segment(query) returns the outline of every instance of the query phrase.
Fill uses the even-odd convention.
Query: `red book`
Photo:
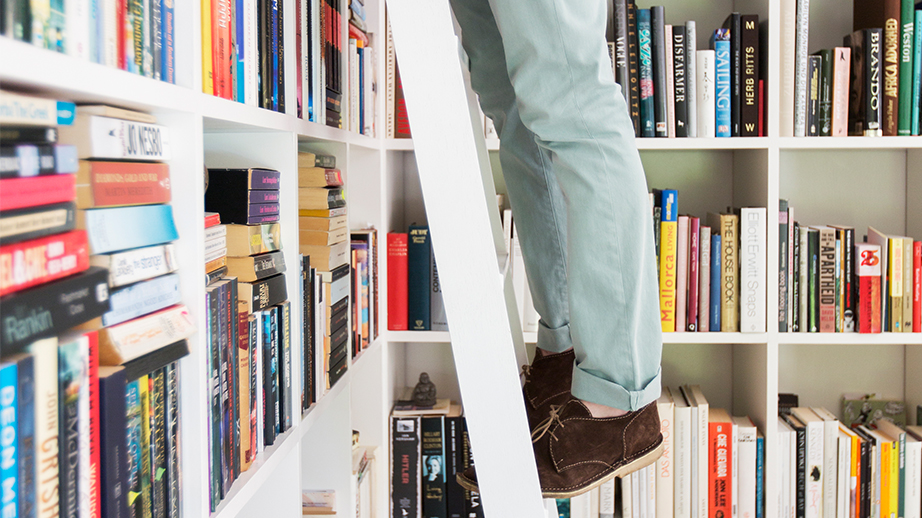
[[[101,470],[100,445],[99,381],[98,338],[96,330],[86,334],[89,340],[88,364],[89,400],[90,458],[89,478],[90,486],[89,500],[90,518],[101,518],[101,489],[100,474]]]
[[[411,138],[411,131],[407,109],[406,102],[403,91],[401,78],[399,70],[399,66],[395,66],[396,72],[395,107],[395,138]]]
[[[912,332],[917,333],[922,332],[922,241],[915,241],[913,244],[913,285],[912,289],[913,297],[913,315],[912,319],[913,325]]]
[[[732,455],[733,451],[732,434],[732,422],[730,417],[724,409],[716,408],[711,408],[708,415],[708,518],[721,518],[731,516],[732,510]]]
[[[4,211],[70,201],[75,198],[75,175],[68,174],[40,176],[25,178],[10,178],[0,180],[0,190],[3,194],[0,198],[0,211]]]
[[[388,299],[388,330],[408,330],[408,264],[407,260],[408,242],[408,233],[387,233]]]
[[[366,47],[370,44],[367,35],[350,22],[349,25],[349,37],[363,42]]]
[[[8,245],[0,247],[0,296],[2,296],[81,272],[89,268],[89,250],[86,230],[75,230],[64,233]]]
[[[220,224],[220,214],[216,212],[206,212],[204,218],[204,228],[209,228]]]
[[[697,331],[698,309],[699,262],[700,236],[700,219],[696,217],[689,217],[689,243],[687,305],[687,331],[693,332]]]
[[[76,189],[77,207],[81,209],[164,203],[169,203],[171,198],[169,165],[163,163],[90,161],[81,161],[79,170],[76,177]]]
[[[858,332],[863,333],[878,333],[882,332],[881,323],[881,255],[880,246],[867,243],[857,243],[855,247],[855,253],[858,281],[858,291],[857,310]]]
[[[231,45],[230,38],[230,6],[228,0],[212,0],[212,46],[214,89],[214,95],[228,99],[232,99],[232,88],[230,84],[230,49]]]
[[[127,70],[126,51],[126,44],[125,29],[127,5],[127,0],[116,0],[116,11],[115,15],[116,26],[117,66],[122,70]]]

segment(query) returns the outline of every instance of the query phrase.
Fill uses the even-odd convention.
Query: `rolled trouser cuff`
[[[658,369],[656,374],[641,390],[628,390],[619,384],[594,375],[581,369],[575,365],[573,370],[572,393],[576,398],[594,403],[629,411],[638,410],[659,398],[661,394],[661,369]]]
[[[537,347],[545,351],[556,353],[567,351],[573,347],[569,323],[556,328],[550,328],[541,320],[539,322],[537,334]]]

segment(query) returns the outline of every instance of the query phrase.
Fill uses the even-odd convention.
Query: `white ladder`
[[[495,189],[474,93],[459,58],[459,42],[455,34],[449,0],[387,0],[387,8],[409,117],[421,185],[451,336],[451,343],[471,442],[475,455],[480,493],[487,518],[517,518],[558,517],[554,500],[542,501],[518,374],[520,365],[526,363],[525,347],[511,282],[504,282],[503,273],[507,256],[495,200]]]

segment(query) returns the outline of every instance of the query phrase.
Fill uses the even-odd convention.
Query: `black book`
[[[391,416],[391,477],[392,483],[391,516],[404,516],[413,517],[421,515],[420,477],[421,473],[419,464],[421,448],[420,431],[420,418],[411,416]]]
[[[11,125],[4,125],[0,130],[0,140],[4,145],[19,144],[55,144],[58,140],[58,132],[56,128],[52,127],[21,126]]]
[[[242,282],[238,283],[239,295],[239,301],[249,304],[250,312],[260,311],[280,303],[287,299],[287,290],[284,274],[280,274],[250,283]]]
[[[843,45],[851,48],[852,61],[850,69],[849,112],[849,135],[860,136],[881,136],[881,69],[882,29],[860,29],[844,37]]]
[[[91,267],[84,272],[0,298],[0,305],[3,309],[3,317],[0,321],[0,343],[5,355],[22,351],[26,346],[39,339],[61,334],[66,330],[100,316],[109,310],[108,287],[108,270],[98,267]]]
[[[32,166],[37,166],[39,175],[55,174],[56,159],[54,145],[46,144],[39,145],[25,144],[14,146],[8,145],[4,142],[0,142],[0,178],[12,178],[33,176],[36,169]]]
[[[445,454],[445,471],[447,478],[446,486],[447,508],[447,518],[466,518],[465,509],[464,490],[456,480],[456,475],[463,471],[463,460],[461,456],[463,448],[463,437],[462,433],[463,423],[463,417],[446,416],[444,428]]]
[[[169,517],[175,518],[180,516],[180,492],[179,469],[180,465],[179,454],[179,406],[178,383],[176,363],[172,363],[165,368],[166,376],[166,420],[167,430],[166,434],[168,462],[167,477],[167,509]]]
[[[850,332],[855,331],[856,321],[855,316],[857,308],[857,288],[854,251],[855,249],[855,228],[845,228],[841,230],[843,237],[842,245],[843,249],[844,272],[843,287],[845,301],[844,306],[844,321],[845,327],[844,331]]]
[[[271,51],[271,35],[270,26],[271,7],[269,1],[257,2],[257,32],[259,89],[258,87],[259,105],[262,109],[272,109],[272,89],[271,72],[273,55]]]
[[[229,403],[228,368],[228,346],[229,334],[227,314],[230,310],[228,306],[229,300],[228,294],[230,281],[226,278],[218,286],[218,339],[217,343],[219,362],[219,400],[220,404],[219,419],[221,454],[221,475],[223,491],[225,495],[233,482],[231,456],[232,441],[229,434],[229,429],[231,421]]]
[[[466,513],[469,518],[484,518],[483,508],[481,498],[479,493],[474,491],[465,490],[465,495]],[[467,428],[465,420],[463,427],[463,448],[464,470],[475,465]]]
[[[819,136],[831,136],[831,121],[832,99],[834,51],[831,49],[824,49],[817,53],[821,59],[819,87],[818,130]]]
[[[276,14],[277,20],[276,26],[277,30],[277,60],[278,64],[276,77],[277,85],[277,111],[281,113],[286,113],[285,102],[285,74],[284,57],[285,53],[284,40],[284,1],[278,1]],[[294,23],[301,23],[298,19]]]
[[[215,509],[223,494],[221,467],[221,438],[220,425],[222,418],[220,401],[221,397],[220,388],[220,364],[219,317],[219,294],[218,285],[213,285],[206,288],[207,298],[207,314],[209,322],[208,334],[210,383],[209,392],[211,399],[210,411],[211,429],[211,451],[209,458],[211,481],[210,487],[211,491],[211,512]]]
[[[280,363],[279,376],[280,394],[280,427],[282,432],[288,430],[292,425],[291,402],[292,397],[291,368],[291,339],[290,335],[291,317],[290,302],[286,301],[277,307],[278,317],[278,336]]]
[[[259,316],[250,314],[248,318],[248,326],[249,338],[248,342],[249,366],[250,374],[249,372],[248,380],[250,387],[250,414],[248,420],[250,431],[250,443],[251,461],[255,454],[257,447],[258,425],[257,402],[257,398],[262,398],[261,387],[257,387],[257,378],[259,370],[261,366],[257,359],[257,353],[260,346],[259,339],[261,320]]]
[[[150,374],[152,382],[152,389],[150,393],[151,416],[150,433],[150,443],[152,464],[151,468],[152,518],[167,518],[165,478],[163,476],[167,468],[166,444],[165,395],[165,385],[164,372],[162,368]]]
[[[742,75],[741,58],[742,53],[741,46],[741,17],[739,12],[733,12],[726,18],[722,27],[730,30],[730,71],[731,129],[731,136],[740,136],[741,82]]]
[[[786,413],[783,417],[795,432],[796,436],[796,460],[795,473],[796,477],[795,512],[796,518],[805,518],[806,514],[806,428],[804,424],[794,416]]]
[[[860,504],[860,518],[870,518],[872,511],[873,486],[874,482],[871,476],[872,463],[874,458],[875,439],[867,433],[863,426],[856,426],[851,429],[861,437],[859,451],[861,466],[860,477],[858,491],[858,497]]]
[[[341,361],[331,367],[329,372],[330,382],[331,387],[337,383],[342,377],[348,369],[348,363],[346,360],[345,355]]]
[[[741,15],[741,81],[740,120],[740,136],[749,137],[755,137],[760,135],[759,118],[759,85],[761,65],[760,42],[760,28],[758,15]]]
[[[410,225],[409,230],[407,255],[408,273],[408,330],[430,330],[430,299],[431,295],[430,276],[431,245],[428,226]]]
[[[807,107],[807,119],[806,136],[819,136],[819,132],[820,116],[819,112],[820,104],[820,89],[822,62],[822,57],[818,55],[812,55],[808,57],[808,84]]]
[[[263,327],[263,344],[264,374],[263,378],[264,416],[264,439],[266,447],[274,444],[277,433],[276,422],[277,403],[278,399],[276,379],[278,368],[273,320],[274,307],[263,311],[261,318],[261,323]]]
[[[205,273],[205,278],[206,282],[205,285],[208,286],[215,282],[224,278],[228,271],[228,267],[224,266],[210,272]]]
[[[101,492],[100,507],[102,518],[127,518],[128,514],[126,494],[128,485],[127,475],[126,396],[126,379],[124,367],[119,366],[113,367],[99,366],[99,391],[100,477],[100,488]]]
[[[139,378],[144,375],[155,371],[164,367],[188,355],[190,351],[187,340],[180,340],[173,343],[127,362],[123,365],[124,369],[124,375],[129,382]]]
[[[74,202],[61,203],[27,208],[11,211],[5,211],[0,217],[0,228],[4,228],[0,235],[0,245],[4,245],[66,232],[74,229],[76,220],[76,207]]]
[[[613,27],[612,41],[614,45],[613,59],[615,80],[621,86],[622,94],[628,107],[631,106],[630,74],[628,60],[628,19],[627,21],[628,0],[614,0],[612,21]]]
[[[314,334],[315,311],[313,287],[313,274],[310,264],[310,255],[301,257],[302,305],[302,358],[303,362],[302,373],[302,413],[307,410],[314,401],[314,359],[313,355],[315,339]]]
[[[422,465],[422,507],[423,515],[427,517],[442,518],[447,517],[446,472],[446,448],[446,437],[443,416],[423,416],[421,420],[422,434],[421,453]]]
[[[228,348],[229,361],[228,366],[229,371],[228,375],[230,407],[230,424],[229,431],[232,444],[231,451],[231,466],[234,479],[241,473],[240,458],[240,431],[239,426],[240,420],[239,391],[239,332],[239,312],[238,283],[236,277],[229,277],[228,312],[226,316],[229,325]]]
[[[652,6],[651,11],[651,33],[654,103],[654,124],[656,137],[667,137],[667,115],[666,62],[665,21],[664,6]]]
[[[33,517],[37,515],[36,481],[35,408],[35,387],[34,356],[27,354],[21,354],[14,358],[8,356],[8,360],[15,361],[17,365],[16,410],[16,439],[18,443],[16,450],[19,455],[17,467],[19,477],[17,482],[19,503],[19,517]]]
[[[804,288],[800,284],[800,259],[802,251],[800,244],[800,235],[801,229],[799,223],[789,221],[789,225],[794,225],[793,238],[793,242],[789,245],[794,247],[793,262],[790,266],[793,270],[793,280],[791,288],[792,290],[791,319],[792,323],[791,332],[798,332],[802,324],[800,320],[800,290]]]
[[[688,137],[687,94],[686,86],[689,79],[686,73],[686,28],[682,25],[677,25],[673,27],[673,50],[674,72],[673,76],[675,101],[674,106],[675,115],[676,137]]]
[[[640,93],[639,70],[639,46],[637,30],[636,11],[636,6],[632,0],[627,4],[627,18],[628,36],[627,40],[628,48],[628,63],[630,99],[629,109],[634,130],[637,137],[641,136],[640,127]]]

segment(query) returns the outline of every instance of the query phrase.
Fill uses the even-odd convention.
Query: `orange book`
[[[720,518],[732,516],[732,457],[733,453],[732,432],[732,421],[729,415],[724,409],[711,408],[708,415],[708,518]]]

